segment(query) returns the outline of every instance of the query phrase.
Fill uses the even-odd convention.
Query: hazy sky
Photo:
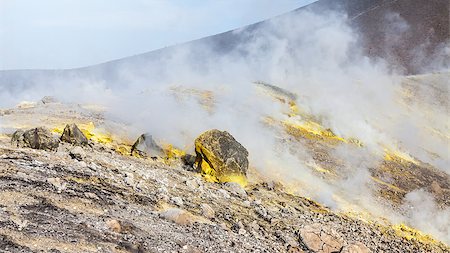
[[[237,28],[281,14],[315,1],[312,0],[155,0],[0,0],[0,69],[49,68],[71,68],[89,65],[141,53]]]

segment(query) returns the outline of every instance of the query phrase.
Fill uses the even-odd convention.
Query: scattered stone
[[[268,214],[268,213],[265,207],[261,205],[256,205],[255,208],[255,212],[261,217],[265,219],[267,218]]]
[[[345,242],[340,235],[335,232],[334,230],[324,227],[320,224],[315,224],[306,226],[300,230],[300,235],[301,239],[309,249],[315,252],[320,253],[325,253],[340,252],[345,244]]]
[[[20,102],[17,106],[18,109],[26,109],[33,108],[35,107],[37,103],[36,102],[28,101],[24,101]]]
[[[17,226],[19,231],[21,231],[28,226],[29,221],[28,220],[24,220],[16,216],[11,216],[10,218],[12,222],[14,222]]]
[[[97,200],[101,200],[100,199],[95,193],[89,192],[84,192],[84,195],[88,198]]]
[[[229,193],[227,193],[229,192],[223,189],[219,189],[218,191],[223,198],[229,199],[231,197]]]
[[[201,207],[202,215],[206,218],[211,219],[215,217],[215,212],[213,208],[209,205],[205,203],[203,203],[202,205],[201,203]]]
[[[152,157],[159,156],[163,156],[165,155],[164,151],[154,140],[150,134],[142,134],[136,141],[133,145],[131,149],[131,155],[145,157],[151,156]]]
[[[270,181],[268,182],[263,182],[263,187],[265,187],[267,189],[272,191],[277,190],[283,190],[283,186],[280,182],[274,181]]]
[[[254,231],[256,232],[260,230],[260,227],[258,223],[256,222],[258,221],[254,221],[250,223],[249,222],[248,227],[250,231]]]
[[[67,124],[61,136],[61,141],[67,142],[76,145],[86,145],[88,144],[88,140],[86,137],[81,131],[76,124]]]
[[[443,191],[441,187],[438,182],[434,181],[433,181],[431,185],[431,189],[433,193],[439,196],[443,195]]]
[[[86,154],[82,147],[77,146],[70,150],[69,154],[72,159],[75,159],[79,161],[83,160],[86,156]]]
[[[236,141],[232,135],[225,131],[220,131],[215,129],[204,132],[195,141],[195,149],[197,157],[196,162],[198,170],[204,174],[209,175],[216,179],[219,182],[236,182],[242,185],[247,184],[246,175],[248,167],[248,152],[240,143]]]
[[[239,184],[234,182],[228,182],[224,184],[225,188],[231,193],[243,199],[247,199],[247,193],[243,187]]]
[[[180,225],[191,225],[197,222],[200,223],[204,223],[208,222],[200,217],[194,215],[187,211],[181,209],[175,208],[171,208],[167,210],[161,213],[160,212],[160,217],[173,222]]]
[[[54,186],[60,194],[64,189],[65,191],[67,184],[67,183],[60,178],[48,178],[46,181]]]
[[[50,150],[54,150],[58,148],[59,144],[59,140],[55,138],[51,132],[47,129],[43,127],[37,127],[39,128],[34,128],[26,131],[18,130],[13,134],[11,141],[11,145],[18,147],[27,147],[35,149]]]
[[[121,225],[119,221],[114,219],[112,219],[107,221],[106,220],[106,224],[110,230],[115,231],[113,232],[120,233],[122,230]]]
[[[172,197],[171,200],[172,203],[180,207],[183,206],[184,203],[182,198],[180,197]]]
[[[191,190],[195,190],[199,188],[200,186],[198,182],[196,181],[198,180],[192,179],[190,180],[186,180],[185,182],[186,186],[188,186]]]
[[[294,246],[289,245],[288,248],[287,252],[290,253],[304,253],[304,252],[301,248]]]
[[[129,172],[125,172],[124,178],[124,182],[131,186],[135,186],[136,182],[135,181],[135,177],[133,173]]]
[[[352,244],[345,246],[341,252],[342,253],[370,253],[371,251],[370,249],[366,247],[363,243],[359,242]]]

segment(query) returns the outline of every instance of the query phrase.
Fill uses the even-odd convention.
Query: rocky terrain
[[[0,70],[0,252],[349,252],[449,252],[450,233],[449,106],[449,14],[447,0],[322,0],[277,17],[238,29],[186,43],[83,68],[60,70]]]
[[[362,252],[448,252],[450,248],[429,236],[404,225],[392,225],[385,221],[370,221],[345,213],[335,212],[309,199],[290,193],[281,183],[264,178],[255,171],[247,172],[249,183],[244,187],[236,183],[220,183],[210,182],[179,156],[136,157],[130,155],[131,145],[113,141],[92,132],[87,132],[90,139],[87,145],[71,140],[66,135],[56,148],[52,143],[50,151],[17,146],[15,142],[11,142],[12,134],[17,127],[27,129],[29,123],[42,124],[45,120],[49,129],[63,122],[78,123],[85,127],[87,119],[98,123],[103,119],[95,112],[80,108],[67,111],[75,106],[56,103],[40,103],[36,105],[1,111],[3,119],[15,119],[15,126],[4,124],[0,141],[0,252]],[[58,137],[62,134],[53,129],[52,134]],[[71,131],[71,136],[84,139]],[[68,126],[63,135],[70,132]]]

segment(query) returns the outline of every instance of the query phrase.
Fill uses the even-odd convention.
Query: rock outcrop
[[[60,139],[61,139],[61,141],[67,142],[76,145],[84,145],[88,144],[88,140],[87,138],[78,127],[76,124],[67,124]]]
[[[13,135],[11,141],[11,145],[18,147],[27,147],[35,149],[50,150],[54,150],[58,148],[59,144],[59,140],[53,136],[53,135],[47,128],[41,127],[37,127],[39,128],[35,128],[25,131],[21,130],[17,130]]]
[[[136,141],[133,145],[131,149],[131,154],[137,156],[144,156],[142,157],[149,156],[164,156],[164,151],[154,140],[150,134],[142,134]]]
[[[204,132],[195,141],[195,151],[197,156],[196,161],[197,168],[201,173],[210,177],[213,181],[220,182],[235,182],[245,186],[246,182],[246,175],[248,167],[248,151],[238,142],[234,138],[230,133],[215,129]]]

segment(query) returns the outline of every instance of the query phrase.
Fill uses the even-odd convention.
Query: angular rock
[[[19,130],[14,133],[11,140],[11,145],[18,147],[27,147],[35,149],[50,150],[54,150],[58,148],[59,144],[59,140],[55,138],[51,132],[47,129],[43,127],[34,128],[26,131]]]
[[[77,146],[71,150],[70,150],[69,154],[72,159],[75,159],[79,161],[83,160],[86,156],[86,154],[82,147]]]
[[[160,217],[173,222],[180,225],[191,225],[195,223],[208,223],[208,221],[200,217],[194,215],[187,211],[181,209],[175,208],[170,208],[160,214]]]
[[[247,194],[245,190],[240,184],[233,182],[228,182],[224,184],[225,188],[234,195],[235,195],[243,199],[245,199],[247,198]]]
[[[182,156],[181,159],[184,165],[191,167],[193,167],[195,163],[196,159],[196,157],[190,154],[186,154]]]
[[[197,157],[196,159],[197,169],[203,173],[212,177],[212,179],[218,182],[236,182],[242,185],[246,185],[246,175],[248,167],[248,152],[240,143],[236,141],[232,135],[225,131],[220,131],[215,129],[204,132],[195,141],[195,150]]]
[[[121,226],[119,221],[114,219],[111,219],[106,221],[106,225],[107,225],[109,229],[117,233],[120,233],[122,230]]]
[[[164,156],[164,150],[155,142],[150,134],[142,134],[136,141],[133,145],[131,149],[131,155],[144,156],[142,157],[151,156]]]
[[[202,204],[201,205],[201,212],[204,217],[208,219],[211,219],[215,217],[215,212],[213,208],[209,205],[205,203],[204,203]]]
[[[320,253],[324,253],[341,252],[342,248],[346,244],[342,237],[333,230],[325,227],[319,224],[315,224],[308,226],[306,226],[300,230],[300,236],[302,241],[308,248],[314,252]]]
[[[61,140],[62,141],[76,145],[84,145],[88,144],[88,140],[84,134],[81,131],[76,124],[67,124],[65,128],[64,129],[63,133],[60,138]]]
[[[24,131],[22,130],[18,130],[14,132],[12,137],[11,140],[11,145],[15,146],[16,147],[21,147],[23,146],[25,141],[24,140]]]

